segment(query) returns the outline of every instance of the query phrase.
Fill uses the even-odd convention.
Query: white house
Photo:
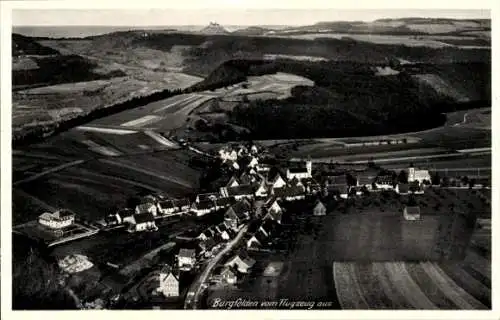
[[[167,298],[179,297],[179,280],[176,275],[174,275],[170,266],[166,265],[161,270],[159,274],[159,285],[156,291],[163,294]]]
[[[392,176],[386,175],[388,176],[378,176],[375,181],[375,185],[378,189],[389,190],[394,188],[394,184]]]
[[[178,255],[177,254],[179,270],[187,271],[191,270],[194,266],[196,262],[196,253],[194,249],[191,249],[181,248]]]
[[[248,167],[253,168],[257,168],[255,167],[259,164],[258,159],[258,158],[254,156],[250,161],[248,165]]]
[[[403,213],[405,220],[413,221],[418,220],[420,220],[420,207],[418,206],[406,206],[403,211]]]
[[[193,203],[191,209],[197,216],[201,216],[209,213],[215,210],[216,208],[215,202],[211,200],[204,200],[202,201]]]
[[[240,185],[240,183],[236,177],[234,176],[232,176],[226,185],[227,188],[236,187]]]
[[[46,212],[39,216],[38,220],[39,224],[52,229],[61,229],[69,226],[73,224],[75,220],[75,215],[67,210],[59,210],[52,213]]]
[[[265,181],[261,181],[260,185],[259,186],[255,192],[255,196],[259,198],[263,198],[268,196],[268,189],[266,184]]]
[[[220,275],[221,280],[226,283],[231,284],[235,284],[237,281],[237,276],[235,272],[229,267],[225,267],[222,271]]]
[[[148,212],[144,213],[138,214],[133,215],[131,220],[129,220],[129,226],[128,231],[131,232],[152,231],[154,231],[158,230],[157,226],[156,226],[154,217],[152,213]]]
[[[419,181],[417,182],[422,183],[424,180],[431,181],[431,177],[428,170],[418,170],[411,166],[411,167],[408,168],[408,182],[410,183],[414,181]]]
[[[252,145],[250,149],[250,151],[252,154],[256,154],[258,153],[258,149],[256,145]]]
[[[160,201],[157,203],[158,211],[163,215],[168,215],[172,214],[177,211],[178,208],[174,205],[173,201],[169,200],[163,200],[165,201]]]
[[[272,188],[275,189],[284,187],[286,185],[286,181],[283,179],[279,173],[277,173],[277,174],[271,183]]]
[[[223,148],[219,150],[219,156],[220,158],[223,162],[228,161],[236,161],[238,158],[238,154],[235,150],[226,148]]]
[[[306,161],[306,165],[305,168],[292,168],[287,169],[286,177],[289,181],[290,180],[294,178],[300,179],[304,179],[311,178],[312,176],[312,162],[310,161]]]
[[[242,273],[246,273],[252,268],[256,261],[248,257],[246,258],[242,258],[238,255],[236,255],[229,259],[229,261],[225,263],[225,266],[234,267],[236,267],[238,271]]]
[[[158,209],[156,205],[152,202],[148,202],[144,203],[137,205],[135,209],[135,213],[138,214],[150,213],[154,216],[157,216]]]
[[[266,204],[265,205],[268,211],[277,212],[282,212],[282,209],[278,203],[277,199],[275,198],[270,198]]]

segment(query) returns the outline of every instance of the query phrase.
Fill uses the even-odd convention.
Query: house
[[[201,241],[205,241],[210,238],[213,237],[213,233],[212,235],[208,230],[208,229],[204,231],[200,233],[201,234],[196,237],[196,239],[197,239]]]
[[[258,164],[259,164],[258,159],[257,157],[253,156],[247,166],[250,168],[256,168]]]
[[[288,168],[286,173],[286,177],[289,181],[295,177],[300,180],[301,179],[311,178],[312,176],[312,163],[309,159],[309,161],[306,161],[306,163],[305,167],[299,168]]]
[[[238,153],[234,150],[230,148],[223,148],[219,150],[219,156],[220,158],[223,162],[228,161],[236,161],[238,158]]]
[[[172,214],[177,211],[177,207],[174,205],[173,201],[169,200],[162,200],[164,201],[160,201],[157,203],[158,211],[163,215],[167,215]]]
[[[397,194],[403,195],[407,195],[409,192],[409,184],[403,183],[398,183],[394,189]]]
[[[173,202],[177,209],[178,210],[182,212],[188,211],[190,208],[190,203],[188,199],[186,198],[182,198],[184,199],[174,199]]]
[[[226,198],[220,198],[215,201],[215,204],[216,210],[229,207],[232,204],[237,200],[233,197],[228,197]]]
[[[254,197],[254,188],[251,184],[248,184],[244,185],[240,185],[236,187],[227,188],[223,186],[220,190],[220,194],[224,197],[233,197],[237,200],[239,200],[245,198],[250,199]]]
[[[52,229],[61,229],[72,225],[75,221],[75,214],[67,210],[58,210],[52,213],[46,212],[39,216],[38,220],[39,224],[45,227]]]
[[[263,220],[270,220],[274,221],[279,224],[281,224],[282,218],[282,211],[268,210],[266,214],[263,218]]]
[[[201,241],[198,244],[199,248],[200,248],[202,253],[211,251],[217,244],[215,240],[212,238],[208,238],[208,239]]]
[[[344,186],[348,185],[347,176],[344,174],[341,175],[327,176],[325,180],[325,186]]]
[[[191,270],[194,266],[196,262],[196,253],[194,249],[191,249],[181,248],[177,256],[178,262],[179,270],[186,271],[187,271]]]
[[[178,277],[174,274],[172,269],[169,265],[165,265],[160,271],[159,276],[159,284],[156,290],[161,293],[167,298],[179,297],[179,281]]]
[[[258,230],[255,234],[253,234],[251,238],[247,241],[247,248],[256,248],[261,247],[267,243],[267,236],[262,232]]]
[[[301,182],[305,189],[305,192],[309,194],[319,192],[321,188],[319,183],[313,178],[305,178],[307,179],[302,179]]]
[[[145,202],[140,204],[135,207],[135,213],[137,214],[141,214],[150,213],[154,216],[157,216],[158,210],[158,209],[154,202]]]
[[[378,190],[379,189],[388,190],[394,188],[394,180],[392,176],[390,175],[381,175],[376,178],[374,183]]]
[[[286,186],[286,182],[282,177],[280,173],[278,172],[275,176],[271,181],[269,184],[270,184],[272,189],[282,188],[282,187]]]
[[[229,259],[225,264],[225,266],[234,267],[240,272],[243,273],[248,273],[248,271],[252,268],[256,261],[255,260],[248,257],[243,258],[238,254]]]
[[[226,185],[226,188],[236,187],[240,185],[240,182],[239,182],[237,177],[233,175],[230,179]]]
[[[254,155],[258,153],[258,149],[256,145],[252,145],[250,148],[250,153]]]
[[[326,215],[326,207],[319,199],[314,206],[313,211],[313,215],[316,216],[322,216]]]
[[[273,197],[269,199],[268,200],[265,204],[265,208],[269,211],[280,212],[282,212],[282,209],[279,204],[277,199]]]
[[[412,181],[414,182],[409,183],[409,192],[415,194],[423,194],[424,192],[422,188],[420,183],[416,180]]]
[[[379,174],[379,170],[378,170],[374,168],[369,168],[363,171],[358,171],[356,172],[357,180],[357,186],[361,187],[365,186],[370,191],[375,180]]]
[[[230,239],[231,237],[227,230],[228,228],[225,223],[221,223],[215,227],[215,230],[220,238],[225,241],[231,240]]]
[[[136,214],[132,215],[133,219],[129,225],[128,231],[130,232],[151,231],[157,231],[158,229],[155,223],[155,219],[152,213],[151,212],[148,212],[144,213]]]
[[[270,166],[269,166],[265,164],[258,164],[255,169],[258,173],[260,173],[269,172],[270,170]]]
[[[260,198],[264,198],[268,196],[268,190],[267,185],[264,180],[262,180],[259,186],[256,190],[255,193],[255,197]]]
[[[286,187],[278,188],[273,190],[273,194],[276,199],[280,199],[288,201],[300,200],[305,198],[305,192],[301,187],[293,186],[284,186]]]
[[[232,205],[225,213],[224,218],[227,222],[231,228],[236,230],[239,225],[243,222],[249,219],[251,211],[251,206],[247,202],[241,201]]]
[[[232,267],[224,267],[221,272],[220,275],[220,277],[221,281],[230,284],[235,284],[237,281],[237,272],[234,271]]]
[[[290,181],[289,179],[288,185],[296,187],[300,187],[305,190],[304,184],[296,177],[293,177]]]
[[[198,194],[195,200],[196,204],[197,203],[204,201],[214,201],[218,199],[220,197],[218,193],[206,193],[202,194]]]
[[[405,220],[411,221],[420,220],[420,207],[418,206],[405,206],[403,213]]]
[[[412,165],[408,169],[408,182],[410,183],[416,181],[420,182],[418,183],[422,183],[425,181],[431,181],[431,177],[428,170],[419,170],[415,169]]]
[[[216,207],[215,205],[215,201],[209,200],[204,200],[202,201],[193,203],[191,210],[198,216],[202,216],[209,213],[213,211],[215,211]]]

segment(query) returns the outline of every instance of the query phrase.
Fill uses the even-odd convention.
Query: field
[[[48,174],[36,180],[18,185],[14,190],[22,192],[14,198],[14,221],[27,221],[34,218],[41,213],[41,209],[36,207],[28,211],[24,209],[23,199],[27,197],[34,199],[34,204],[42,203],[54,208],[67,208],[74,211],[78,216],[91,220],[101,219],[114,206],[124,206],[128,198],[144,192],[160,192],[173,197],[179,197],[191,194],[198,186],[201,170],[191,164],[191,159],[197,157],[194,153],[178,150],[180,151],[166,151],[113,158],[105,158],[92,160]]]

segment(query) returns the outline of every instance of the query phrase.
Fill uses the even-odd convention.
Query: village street
[[[213,268],[214,268],[222,257],[231,250],[238,243],[245,233],[247,231],[248,225],[244,225],[241,229],[235,238],[227,244],[225,248],[221,251],[212,259],[210,261],[204,270],[191,286],[187,294],[184,309],[190,309],[188,308],[196,309],[198,304],[198,298],[203,289],[203,285],[211,273]]]

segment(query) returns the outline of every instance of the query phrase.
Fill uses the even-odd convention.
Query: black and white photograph
[[[332,310],[493,310],[492,293],[492,63],[492,8],[446,9],[447,2],[441,9],[376,9],[322,9],[218,7],[174,8],[12,8],[8,27],[9,72],[11,105],[8,115],[11,148],[2,144],[2,159],[7,151],[12,168],[2,167],[2,177],[12,174],[6,190],[12,203],[2,203],[2,234],[11,238],[9,251],[11,276],[2,270],[2,284],[8,275],[12,310]]]

